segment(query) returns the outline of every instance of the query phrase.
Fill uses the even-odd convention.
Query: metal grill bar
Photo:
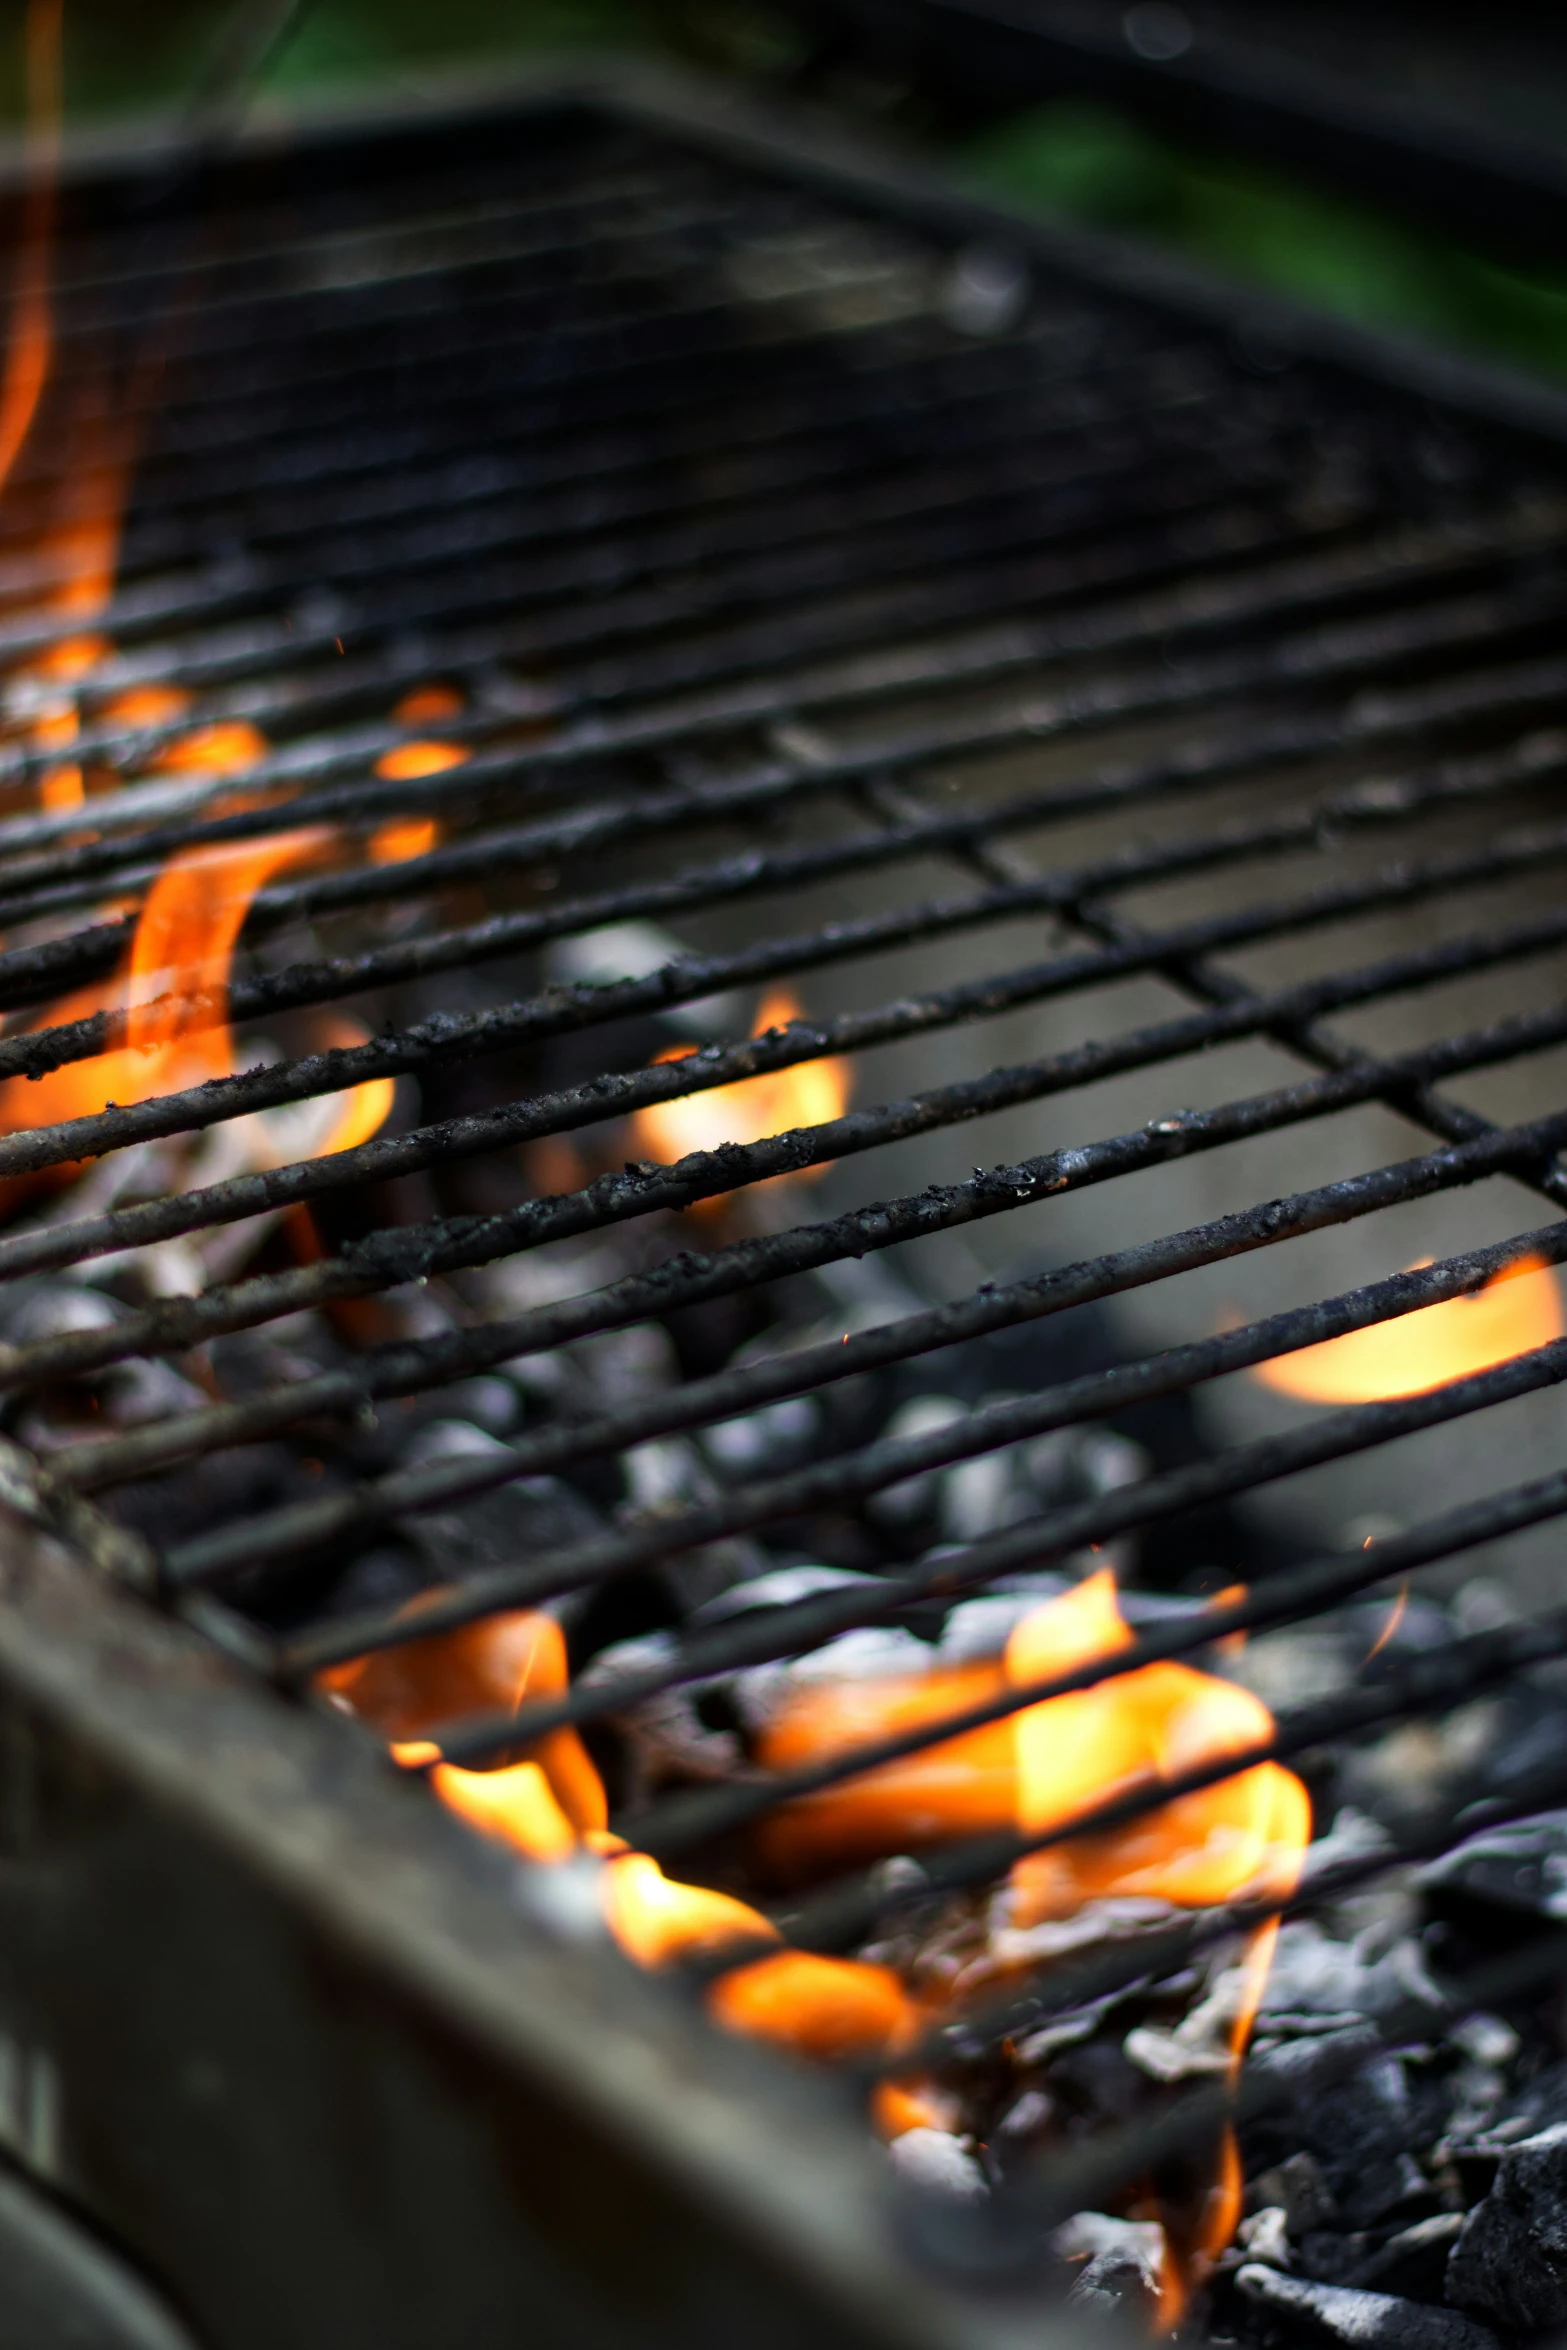
[[[883,1583],[869,1599],[860,1589],[795,1603],[689,1639],[676,1664],[625,1677],[613,1693],[584,1686],[566,1696],[448,1732],[442,1752],[459,1763],[486,1760],[553,1727],[601,1718],[671,1687],[809,1650],[842,1631],[887,1621],[916,1600],[945,1596],[1094,1547],[1148,1523],[1448,1421],[1560,1380],[1567,1369],[1567,1341],[1558,1341],[1492,1369],[1416,1397],[1343,1410],[1306,1429],[1262,1441],[1030,1521]],[[681,1546],[676,1539],[656,1545],[647,1535],[612,1538],[489,1576],[432,1605],[429,1631],[482,1616],[481,1588],[490,1606],[541,1599],[582,1585],[644,1556],[662,1556]],[[704,1513],[714,1530],[694,1542],[763,1522],[768,1495]],[[1089,1416],[1082,1393],[1038,1402],[1050,1426]],[[322,1636],[319,1647],[347,1645],[347,1630]],[[1279,1350],[1271,1334],[1259,1344],[1258,1361]],[[411,1638],[405,1618],[396,1629],[397,1640]],[[841,1484],[854,1491],[852,1469]],[[1148,1392],[1160,1391],[1152,1373]]]
[[[677,1429],[703,1425],[826,1385],[1215,1262],[1493,1174],[1550,1145],[1554,1120],[1520,1134],[1496,1135],[1250,1210],[1025,1282],[987,1286],[970,1297],[765,1362],[722,1372],[609,1414],[534,1432],[514,1443],[504,1477],[543,1473]],[[357,1413],[374,1401],[427,1389],[584,1335],[630,1325],[667,1304],[672,1288],[680,1302],[699,1302],[755,1284],[755,1243],[739,1243],[716,1255],[661,1268],[574,1300],[428,1340],[380,1349],[360,1369],[333,1371],[236,1405],[225,1405],[122,1438],[100,1438],[54,1455],[53,1472],[84,1491],[98,1490],[219,1446],[247,1442],[323,1412]],[[456,1471],[427,1488],[434,1500],[463,1497],[477,1488]],[[827,1228],[816,1227],[817,1255],[791,1255],[791,1266],[817,1263]],[[1510,1245],[1521,1250],[1540,1241],[1537,1233]]]
[[[125,1041],[116,974],[143,895],[169,859],[308,824],[335,827],[334,864],[273,883],[249,910],[250,960],[223,994],[163,999],[194,1032],[361,998],[368,1041],[0,1136],[0,1180],[28,1178],[390,1076],[433,1089],[413,1125],[342,1152],[141,1199],[114,1191],[0,1232],[0,1278],[123,1281],[116,1321],[0,1345],[0,1389],[23,1409],[117,1367],[589,1235],[608,1259],[522,1312],[476,1281],[446,1327],[358,1350],[313,1325],[311,1367],[142,1427],[54,1445],[38,1491],[84,1525],[105,1494],[103,1558],[299,1699],[328,1666],[652,1569],[736,1534],[764,1542],[907,1481],[1460,1298],[1525,1259],[1567,1264],[1567,1222],[1491,1241],[1197,1338],[1056,1372],[922,1436],[861,1430],[841,1452],[527,1553],[406,1609],[291,1616],[295,1562],[364,1556],[379,1529],[958,1346],[1154,1285],[1498,1178],[1562,1204],[1567,1111],[1542,1098],[1493,1120],[1433,1089],[1567,1045],[1556,973],[1567,917],[1543,892],[1567,845],[1547,797],[1567,766],[1561,454],[1381,399],[1312,368],[1248,379],[1210,333],[1078,287],[967,346],[941,318],[953,253],[908,224],[855,266],[871,291],[908,262],[909,285],[853,316],[747,265],[834,228],[824,197],[644,138],[595,145],[588,178],[544,161],[519,188],[492,154],[343,198],[334,226],[293,239],[250,202],[199,292],[112,232],[76,247],[64,330],[83,385],[126,331],[173,338],[98,667],[71,687],[76,757],[117,773],[84,809],[31,807],[58,750],[32,729],[49,681],[14,675],[0,760],[0,1004],[20,1013],[102,983],[105,1008],[0,1037],[0,1080],[70,1069]],[[1433,1147],[1249,1205],[940,1304],[531,1425],[505,1449],[405,1466],[387,1428],[355,1454],[346,1423],[474,1372],[748,1292],[795,1312],[780,1284],[1090,1187],[1292,1132],[1365,1104],[1425,1128]],[[810,1599],[679,1630],[645,1672],[431,1732],[446,1758],[479,1766],[546,1734],[977,1591],[1004,1576],[1504,1406],[1567,1380],[1567,1339],[1438,1386],[1234,1443]],[[621,1824],[669,1861],[931,1744],[1246,1629],[1300,1624],[1383,1583],[1567,1515],[1567,1475],[1512,1481],[1367,1549],[1330,1549],[1093,1664],[794,1770],[656,1801]],[[1111,1829],[1247,1767],[1456,1704],[1567,1653],[1567,1614],[1456,1643],[1276,1722],[1273,1736],[1063,1823],[939,1847],[902,1886],[863,1871],[795,1900],[777,1922],[801,1948],[853,1949],[902,1905],[983,1887],[1046,1843]],[[1285,1084],[1087,1139],[811,1221],[775,1191],[764,1230],[746,1188],[1246,1041],[1305,1065]],[[965,1073],[819,1122],[529,1197],[511,1153],[762,1075],[961,1033],[975,1040]],[[1065,935],[919,978],[669,1062],[632,1023],[765,983],[827,975],[1047,916]],[[332,1242],[308,1265],[260,1255],[192,1297],[136,1287],[129,1252],[330,1199],[366,1216],[374,1185],[415,1173],[431,1185],[417,1219]],[[292,1430],[331,1446],[357,1481],[215,1516],[175,1539],[126,1531],[149,1479]],[[934,2029],[919,2063],[968,2062],[1042,2003],[1182,1959],[1290,1904],[1238,1901]],[[39,447],[0,534],[0,654],[25,665],[70,633],[34,532],[71,452]],[[554,944],[651,917],[712,925],[635,977],[557,987],[535,959]],[[1175,997],[1064,1047],[1043,1021],[1009,1066],[988,1066],[984,1022],[1139,978]],[[438,725],[465,763],[401,781],[376,765],[409,737],[392,699],[431,679],[461,681],[468,704]],[[229,715],[268,727],[273,747],[244,777],[164,772],[191,728]],[[1125,2181],[1130,2145],[1116,2139],[1025,2187],[1031,2227]],[[399,865],[367,862],[370,828],[412,814],[440,824],[439,846]],[[113,697],[142,680],[195,688],[191,706],[146,727],[116,717]],[[1224,2118],[1213,2099],[1155,2114],[1136,2167]],[[1334,929],[1421,910],[1443,929],[1334,954]],[[648,1220],[727,1201],[730,1221],[698,1252]],[[1457,1030],[1437,991],[1486,976],[1496,994]],[[1197,911],[1142,915],[1132,893],[1197,889]],[[346,317],[331,269],[381,271]],[[924,859],[960,868],[963,887],[898,884]],[[1365,1048],[1323,1024],[1356,1008],[1378,1015]],[[1447,1844],[1500,1800],[1401,1845]],[[1231,958],[1257,948],[1272,975],[1245,980]],[[1402,999],[1438,1034],[1410,1044]]]

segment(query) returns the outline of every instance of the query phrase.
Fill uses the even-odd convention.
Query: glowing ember
[[[765,1866],[791,1880],[956,1836],[1015,1827],[1033,1835],[1064,1827],[1111,1798],[1267,1742],[1273,1725],[1265,1705],[1243,1688],[1185,1665],[1162,1661],[1034,1706],[781,1808],[761,1825],[756,1844]],[[1015,1865],[1007,1892],[1011,1926],[1024,1928],[1071,1916],[1096,1899],[1137,1896],[1198,1908],[1247,1894],[1282,1898],[1293,1888],[1310,1832],[1310,1802],[1298,1778],[1265,1762],[1159,1806],[1126,1826],[1027,1855]],[[1013,1632],[1000,1666],[811,1687],[785,1703],[760,1740],[759,1760],[770,1770],[786,1770],[958,1712],[1001,1691],[1045,1682],[1132,1645],[1108,1569],[1030,1612]],[[1165,2213],[1168,2241],[1159,2322],[1173,2325],[1194,2280],[1228,2242],[1240,2213],[1239,2161],[1227,2135],[1218,2149],[1216,2176],[1189,2211]],[[1269,1926],[1250,1939],[1227,2035],[1232,2071],[1241,2060],[1266,1980],[1276,1929]],[[889,2091],[876,2115],[885,2135],[933,2123]]]
[[[408,818],[391,820],[377,829],[370,837],[368,847],[369,860],[376,865],[396,864],[429,854],[439,842],[439,826],[434,818]]]
[[[1310,1833],[1309,1799],[1298,1779],[1268,1762],[1164,1806],[1127,1827],[1028,1856],[1013,1871],[1013,1909],[1019,1924],[1068,1915],[1093,1898],[1139,1894],[1195,1907],[1223,1901],[1245,1890],[1275,1892],[1292,1886]],[[1269,1740],[1272,1715],[1249,1691],[1183,1664],[1164,1661],[1026,1709],[1015,1718],[1018,1826],[1039,1834],[1135,1785],[1157,1781]],[[1119,1614],[1113,1576],[1106,1570],[1027,1616],[1008,1644],[1005,1670],[1016,1686],[1046,1679],[1131,1645],[1134,1636]]]
[[[777,1929],[750,1905],[716,1890],[669,1880],[652,1857],[628,1850],[607,1861],[603,1889],[604,1915],[614,1937],[626,1954],[644,1967],[658,1968],[690,1955],[723,1949],[728,1944],[779,1940]]]
[[[265,758],[269,747],[265,734],[249,721],[226,721],[201,726],[160,749],[153,763],[161,772],[244,773]]]
[[[844,1114],[851,1087],[846,1063],[829,1056],[797,1066],[762,1074],[704,1092],[643,1107],[631,1122],[637,1153],[660,1163],[672,1163],[693,1152],[716,1150],[726,1144],[750,1144],[796,1128],[824,1124]],[[789,992],[771,994],[760,1008],[754,1033],[759,1036],[803,1018],[801,1007]],[[658,1063],[680,1060],[695,1048],[677,1047],[658,1056]]]
[[[431,739],[410,741],[387,750],[375,761],[374,770],[379,777],[388,780],[409,780],[438,773],[461,765],[471,757],[471,751],[466,745]]]
[[[1231,1682],[1167,1662],[1047,1701],[781,1807],[759,1827],[756,1849],[769,1872],[789,1882],[951,1838],[1012,1827],[1043,1833],[1127,1788],[1267,1740],[1272,1720],[1262,1702]],[[1288,1880],[1310,1829],[1306,1798],[1297,1780],[1270,1763],[1168,1804],[1131,1827],[1027,1857],[1013,1873],[1013,1908],[1019,1924],[1067,1915],[1092,1898],[1136,1893],[1194,1906],[1223,1899],[1249,1886]],[[1002,1663],[910,1678],[867,1679],[811,1686],[785,1702],[758,1740],[758,1760],[766,1770],[786,1771],[956,1713],[1013,1687],[1046,1681],[1131,1644],[1133,1636],[1118,1612],[1113,1576],[1107,1569],[1029,1613],[1013,1634]]]
[[[1475,1295],[1457,1297],[1258,1365],[1255,1375],[1274,1391],[1312,1403],[1349,1404],[1416,1395],[1492,1367],[1561,1337],[1567,1328],[1559,1285],[1553,1270],[1539,1257],[1527,1257],[1495,1276]],[[1422,1258],[1411,1271],[1431,1262]]]
[[[400,725],[425,726],[458,716],[465,708],[465,697],[457,687],[437,682],[433,682],[412,689],[401,698],[394,708],[393,716]]]
[[[751,1906],[716,1889],[668,1879],[656,1861],[607,1833],[603,1786],[574,1730],[549,1732],[524,1758],[490,1771],[470,1771],[436,1760],[439,1750],[416,1733],[438,1721],[474,1711],[515,1711],[525,1699],[561,1692],[568,1680],[564,1638],[553,1619],[522,1610],[331,1668],[317,1677],[320,1693],[387,1734],[394,1758],[409,1768],[427,1768],[434,1793],[471,1826],[536,1862],[555,1862],[583,1848],[604,1858],[601,1894],[605,1923],[627,1957],[654,1970],[685,1958],[779,1940],[777,1927]],[[817,2058],[889,2053],[913,2039],[919,2013],[889,1968],[789,1951],[732,1969],[709,1992],[710,2013],[721,2026]]]
[[[129,688],[112,697],[101,706],[100,715],[111,723],[131,728],[150,727],[169,723],[185,715],[194,699],[189,690],[168,684],[150,683]]]

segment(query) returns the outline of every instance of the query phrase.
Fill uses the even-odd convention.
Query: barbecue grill
[[[0,1076],[6,1396],[0,2028],[1,2225],[40,2314],[87,2307],[105,2340],[271,2345],[834,2338],[905,2343],[1037,2338],[1053,2226],[1212,2135],[1231,2095],[1210,2082],[1040,2164],[981,2208],[900,2186],[863,2128],[864,2067],[806,2073],[707,2023],[708,1964],[646,1978],[603,1935],[589,1860],[528,1868],[471,1836],[318,1691],[342,1665],[521,1605],[561,1604],[584,1651],[655,1633],[617,1677],[441,1725],[431,1761],[473,1766],[684,1691],[1134,1540],[1167,1587],[1205,1563],[1220,1599],[1140,1617],[1132,1660],[1205,1657],[1224,1634],[1297,1623],[1426,1568],[1507,1571],[1528,1608],[1279,1713],[1257,1754],[1299,1761],[1526,1686],[1567,1653],[1549,1566],[1566,1500],[1556,1335],[1424,1391],[1318,1408],[1264,1390],[1252,1369],[1567,1255],[1561,1070],[1564,412],[1558,398],[1241,301],[1084,239],[1038,230],[689,93],[616,84],[262,132],[176,172],[163,151],[85,161],[61,190],[55,337],[74,404],[43,411],[8,487]],[[136,1009],[105,995],[171,862],[307,828],[327,849],[255,891],[234,979],[163,975],[192,1033],[266,1029],[277,1049],[237,1071],[40,1118],[25,1093],[134,1040]],[[1144,1432],[1139,1473],[737,1613],[713,1599],[915,1480],[1087,1426]],[[836,1877],[774,1906],[800,1949],[852,1951],[934,1896],[990,1883],[1049,1836],[1018,1828]],[[632,1802],[618,1824],[677,1875],[778,1809],[932,1742],[928,1725],[770,1779],[748,1772]],[[826,1120],[659,1160],[632,1150],[639,1115],[824,1062],[855,1068],[855,1102]],[[380,1131],[135,1193],[112,1175],[169,1140],[395,1085]],[[885,1423],[789,1454],[778,1411],[1037,1341],[941,1424]],[[1345,1887],[1567,1795],[1560,1761],[1538,1755],[1411,1815],[1395,1848],[1332,1863]],[[50,528],[71,485],[131,472],[112,587],[77,667],[79,538]],[[594,1475],[714,1429],[742,1432],[735,1473],[583,1515]],[[386,1563],[489,1496],[528,1507],[414,1613]],[[1143,1942],[964,2018],[969,2047],[1151,1968]],[[537,1367],[651,1325],[675,1334],[661,1374],[609,1373],[562,1400]],[[1548,1937],[1451,1984],[1454,2017],[1556,1980]],[[1161,1969],[1280,1905],[1238,1900],[1162,1928]],[[1101,1831],[1235,1771],[1234,1753],[1095,1811]],[[974,1727],[1108,1675],[1104,1659],[971,1704]],[[811,1008],[746,1034],[754,992],[788,981]],[[501,1436],[482,1425],[500,1370],[531,1403]],[[201,734],[254,729],[240,776]],[[221,1237],[265,1229],[269,1255],[225,1258]]]

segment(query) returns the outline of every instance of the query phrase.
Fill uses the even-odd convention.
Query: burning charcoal
[[[989,2192],[985,2177],[977,2159],[962,2140],[948,2132],[932,2127],[918,2127],[901,2133],[887,2149],[894,2167],[907,2182],[921,2189],[967,2200],[976,2200]]]
[[[1567,1810],[1556,1810],[1478,1833],[1420,1872],[1417,1882],[1426,1893],[1494,1905],[1509,1910],[1556,1919],[1567,1918]]]
[[[1491,2191],[1468,2215],[1446,2268],[1447,2299],[1511,2332],[1533,2333],[1567,2323],[1567,2124],[1559,2124],[1503,2153]]]
[[[1348,2284],[1421,2301],[1438,2302],[1443,2298],[1444,2279],[1451,2251],[1464,2223],[1462,2213],[1436,2213],[1397,2233],[1344,2280]]]
[[[429,1575],[414,1553],[400,1545],[389,1544],[367,1551],[350,1564],[320,1612],[324,1618],[350,1618],[359,1614],[401,1607],[429,1586]]]
[[[624,1453],[622,1466],[628,1490],[627,1511],[631,1515],[653,1516],[711,1499],[716,1491],[698,1447],[687,1438],[663,1438],[637,1445]],[[733,1589],[757,1580],[765,1555],[747,1540],[732,1540],[705,1545],[698,1551],[677,1554],[661,1562],[657,1576],[682,1614],[690,1614]]]
[[[1250,2263],[1238,2270],[1235,2283],[1243,2296],[1266,2312],[1288,2335],[1303,2342],[1345,2346],[1345,2350],[1499,2350],[1495,2336],[1484,2327],[1449,2311],[1379,2293],[1294,2278],[1259,2263]]]

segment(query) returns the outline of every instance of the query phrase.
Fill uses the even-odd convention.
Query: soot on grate
[[[47,247],[54,367],[4,492],[0,1363],[8,1420],[73,1542],[301,1702],[336,1708],[546,1889],[588,1883],[606,1932],[736,2030],[841,2070],[906,2185],[917,2257],[1229,2334],[1469,2346],[1564,2319],[1563,1757],[1561,1168],[1564,467],[1559,451],[1313,364],[1243,358],[1222,330],[1073,276],[1045,244],[901,214],[630,115],[566,109],[468,124],[255,152],[128,229],[83,185]]]

